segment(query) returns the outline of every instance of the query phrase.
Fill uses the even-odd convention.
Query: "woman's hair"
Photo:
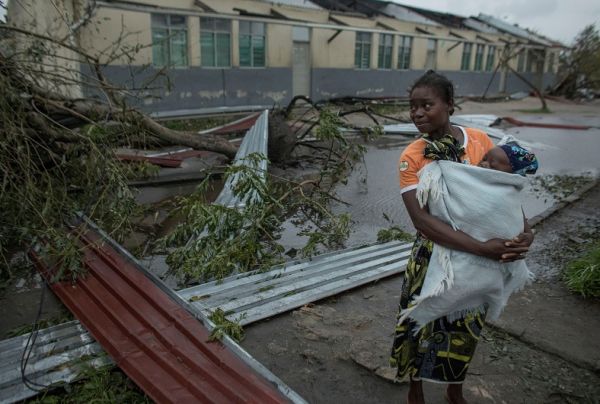
[[[425,74],[415,81],[410,89],[410,94],[416,87],[428,87],[434,89],[447,104],[454,105],[454,87],[452,82],[444,76],[432,70],[428,70]],[[450,110],[450,116],[454,111],[453,106]]]

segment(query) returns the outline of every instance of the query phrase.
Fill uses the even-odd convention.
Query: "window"
[[[465,71],[470,70],[470,65],[472,48],[472,44],[470,43],[464,43],[463,46],[463,52],[461,62],[461,70]]]
[[[240,66],[247,67],[264,67],[266,63],[265,28],[265,24],[261,22],[239,21],[239,42]]]
[[[214,18],[208,18],[200,17],[200,32],[201,62],[202,66],[213,67],[229,67],[231,64],[231,53],[230,49],[231,37],[231,24],[230,20]]]
[[[427,45],[427,49],[425,65],[425,69],[435,69],[437,64],[437,40],[433,39],[428,39]]]
[[[483,68],[483,57],[485,46],[481,44],[477,44],[476,48],[475,61],[474,70],[477,71],[481,71]]]
[[[526,72],[530,73],[531,72],[533,71],[534,61],[534,54],[532,50],[529,50],[527,53],[526,68]]]
[[[391,69],[392,65],[393,36],[390,34],[380,34],[379,41],[378,66],[381,69]]]
[[[496,47],[492,45],[489,45],[488,48],[485,70],[487,71],[491,71],[494,67],[495,61],[495,55]]]
[[[412,37],[406,36],[399,36],[398,63],[398,69],[409,69],[410,67],[411,52],[412,44]]]
[[[152,36],[152,44],[153,64],[156,66],[176,66],[180,67],[188,65],[187,56],[187,23],[186,16],[158,14],[152,14],[151,18]]]
[[[554,73],[554,57],[555,57],[553,52],[550,52],[548,55],[548,59],[547,72],[552,73]]]
[[[368,69],[370,66],[371,39],[371,34],[363,32],[356,32],[355,55],[355,67],[362,69]]]
[[[517,64],[517,71],[519,72],[523,72],[525,67],[525,51],[523,50],[521,50],[518,55]]]

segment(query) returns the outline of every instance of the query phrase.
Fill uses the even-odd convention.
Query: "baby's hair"
[[[412,93],[413,90],[418,87],[429,87],[437,91],[447,104],[451,104],[454,105],[454,87],[452,82],[444,76],[432,70],[428,70],[425,74],[415,81],[410,89],[409,93]],[[450,110],[450,116],[454,111],[453,106]]]

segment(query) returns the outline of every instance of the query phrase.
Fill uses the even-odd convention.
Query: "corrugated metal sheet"
[[[488,115],[460,115],[456,116],[451,116],[450,119],[453,124],[465,127],[470,127],[482,130],[486,132],[491,138],[501,139],[508,134],[504,130],[490,127],[489,125],[497,120],[498,116]]]
[[[317,10],[321,10],[322,8],[316,4],[310,1],[306,0],[278,0],[274,1],[270,0],[263,0],[261,1],[266,2],[278,5],[283,5],[297,7],[301,8],[305,8]]]
[[[194,308],[178,297],[157,278],[150,274],[128,253],[91,223],[86,223],[86,229],[79,237],[82,244],[87,275],[75,283],[59,282],[50,284],[53,290],[65,304],[79,319],[127,375],[156,402],[234,402],[277,403],[290,401],[289,396],[284,395],[277,386],[220,342],[208,343],[210,331],[207,327],[207,319]],[[34,260],[39,270],[48,280],[52,275],[52,271],[34,256]]]
[[[364,284],[403,271],[411,246],[396,241],[324,254],[311,259],[294,261],[262,273],[246,273],[230,277],[221,282],[212,282],[177,292],[181,298],[191,302],[191,306],[205,314],[219,307],[233,311],[227,316],[231,319],[240,319],[241,324],[245,325]],[[40,331],[26,374],[33,380],[43,384],[71,381],[77,374],[76,364],[80,362],[81,352],[97,354],[103,350],[77,320]],[[0,342],[0,358],[3,364],[0,368],[0,402],[13,402],[38,394],[21,383],[20,358],[29,334]],[[111,362],[106,355],[100,363],[92,356],[87,360],[91,365]],[[240,356],[247,356],[249,361],[255,361],[238,347],[232,344],[232,349],[240,349]],[[263,366],[255,362],[255,367]],[[280,390],[285,389],[281,383]]]
[[[208,313],[220,307],[230,319],[244,325],[299,307],[306,304],[403,271],[410,252],[411,244],[395,242],[350,249],[320,256],[307,260],[293,262],[267,272],[236,275],[219,282],[211,282],[179,291],[180,296],[188,300],[201,311]]]
[[[388,3],[385,7],[382,8],[382,11],[387,14],[393,16],[399,20],[425,24],[433,26],[442,26],[435,21],[425,17],[399,4]]]
[[[538,36],[520,27],[510,24],[495,17],[488,15],[480,13],[476,18],[500,30],[516,36],[525,39],[538,43],[545,46],[553,46],[553,44],[546,39]]]
[[[386,134],[393,134],[414,135],[419,135],[420,133],[416,127],[413,123],[402,123],[398,124],[383,125],[383,129]]]
[[[463,22],[464,25],[470,28],[483,33],[492,34],[502,34],[497,29],[483,22],[477,20],[473,18],[469,17],[470,18],[466,18]]]
[[[268,110],[264,110],[261,114],[252,127],[246,133],[233,161],[235,165],[243,164],[247,166],[251,166],[250,162],[244,160],[245,157],[253,153],[260,153],[267,157],[268,127]],[[248,195],[238,196],[234,196],[233,189],[240,178],[240,174],[234,174],[227,179],[221,192],[213,203],[227,207],[243,208],[247,203],[245,202],[257,199],[258,195],[254,192]],[[260,175],[264,178],[266,174],[267,166],[267,160],[262,160],[257,166],[251,167],[259,171]]]
[[[224,125],[219,126],[197,132],[200,134],[228,134],[250,129],[255,123],[261,114],[262,113],[254,113],[247,116]]]
[[[29,357],[28,364],[25,370],[25,377],[34,383],[44,386],[61,382],[68,383],[75,379],[84,366],[92,366],[97,367],[113,363],[100,346],[78,321],[72,321],[67,323],[48,328],[39,332]],[[36,391],[30,389],[22,383],[21,374],[21,363],[23,354],[31,334],[27,334],[22,336],[0,341],[0,403],[17,402],[36,395]]]

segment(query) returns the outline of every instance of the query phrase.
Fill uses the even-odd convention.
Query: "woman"
[[[454,92],[452,83],[445,77],[430,70],[415,82],[410,93],[410,117],[423,136],[409,145],[401,155],[398,168],[403,201],[417,231],[417,235],[407,267],[400,300],[399,316],[409,307],[414,296],[419,294],[424,281],[434,243],[450,248],[504,262],[508,262],[523,258],[533,240],[533,235],[525,219],[523,232],[513,240],[493,239],[481,242],[460,231],[453,230],[451,226],[429,214],[426,208],[421,208],[416,197],[419,170],[427,164],[435,160],[449,160],[472,165],[478,165],[483,157],[494,145],[485,133],[475,129],[452,126],[449,119],[454,110]],[[424,403],[422,380],[449,384],[446,390],[446,400],[452,404],[466,404],[462,391],[462,385],[483,326],[484,314],[473,314],[452,322],[444,317],[431,322],[416,332],[415,323],[409,319],[396,325],[391,364],[398,367],[398,378],[411,378],[407,403],[414,404]]]

